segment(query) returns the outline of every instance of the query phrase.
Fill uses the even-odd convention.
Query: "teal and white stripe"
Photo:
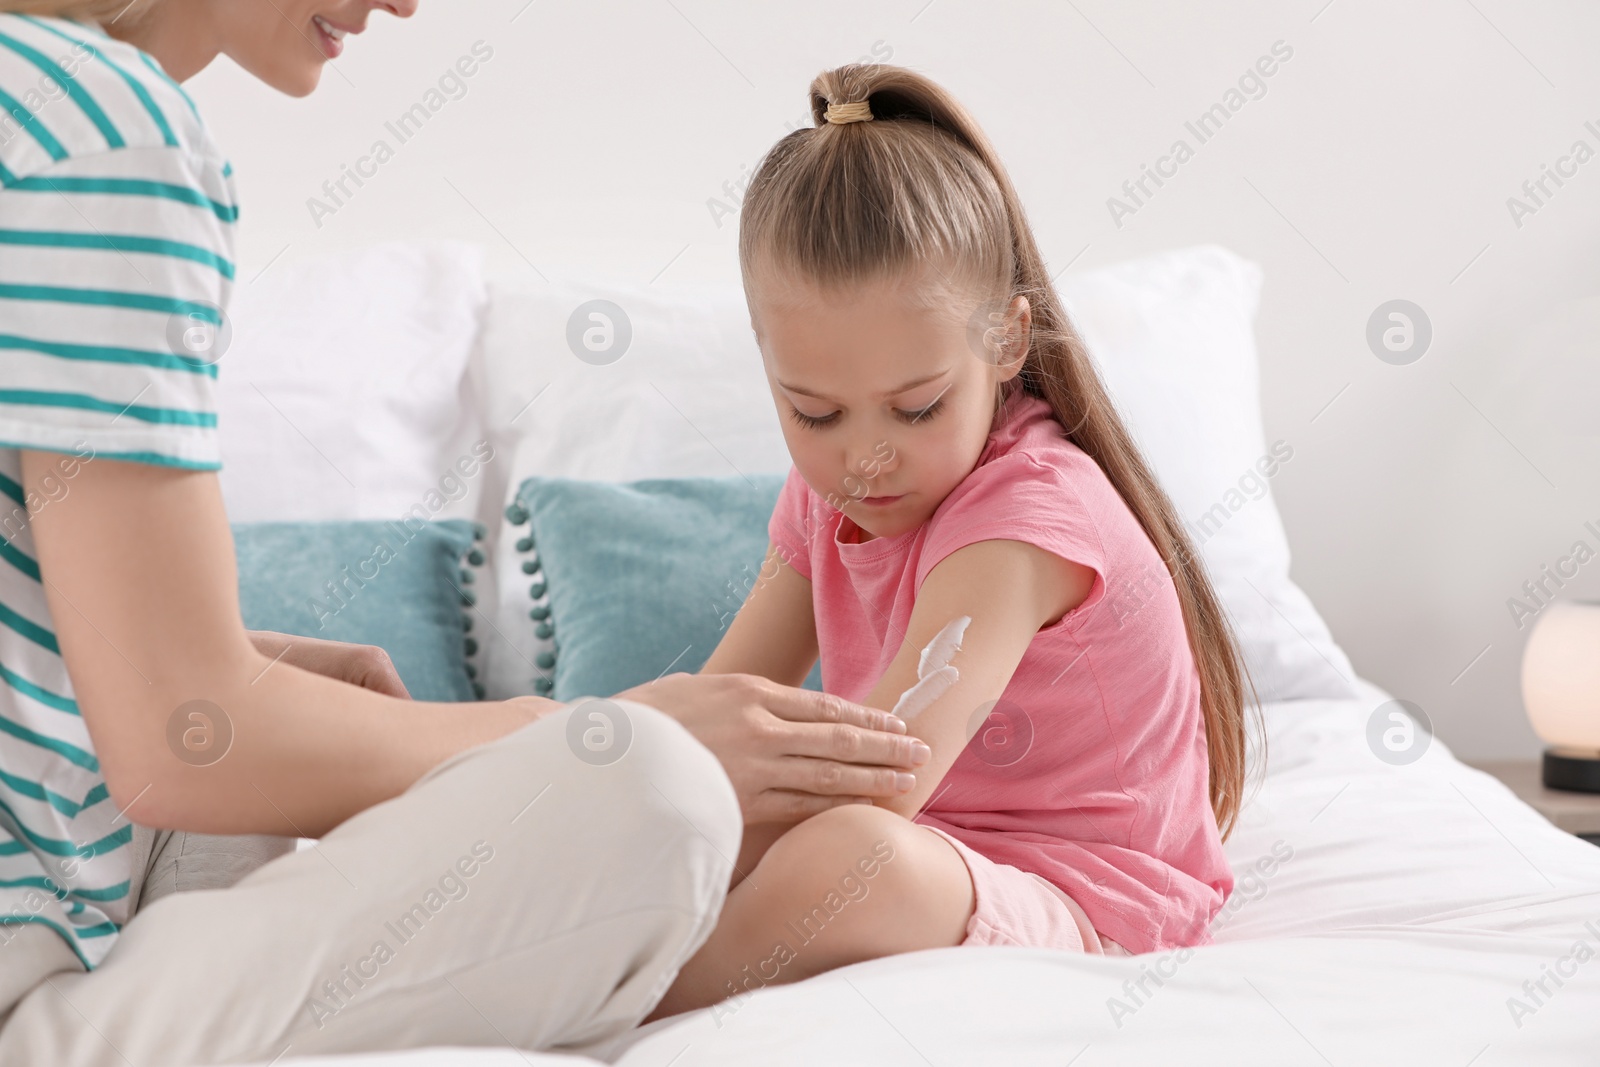
[[[57,453],[58,483],[67,486],[80,465],[108,458],[195,469],[218,467],[215,403],[216,363],[183,346],[185,331],[219,327],[234,280],[233,231],[238,212],[229,167],[211,141],[191,101],[151,58],[81,22],[0,14],[0,923],[40,923],[60,932],[88,967],[101,961],[127,917],[130,825],[108,794],[97,756],[71,689],[46,601],[20,476],[21,449]]]

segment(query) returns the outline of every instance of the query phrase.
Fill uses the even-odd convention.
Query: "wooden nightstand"
[[[1547,789],[1540,780],[1540,763],[1536,760],[1524,761],[1495,761],[1475,762],[1468,764],[1494,776],[1556,826],[1593,844],[1600,845],[1600,795]]]

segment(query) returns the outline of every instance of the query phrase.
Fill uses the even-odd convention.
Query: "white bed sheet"
[[[1492,778],[1457,762],[1440,741],[1408,767],[1385,764],[1366,746],[1367,717],[1391,695],[1362,680],[1360,699],[1269,704],[1265,710],[1270,769],[1227,846],[1239,886],[1213,928],[1216,944],[1185,956],[1162,954],[1115,959],[1016,948],[943,949],[865,963],[643,1028],[599,1053],[623,1067],[772,1064],[1070,1064],[1074,1067],[1173,1060],[1194,1064],[1448,1064],[1473,1066],[1600,1063],[1600,849],[1556,829]],[[373,1067],[571,1063],[572,1059],[501,1048],[334,1058],[315,1062]]]

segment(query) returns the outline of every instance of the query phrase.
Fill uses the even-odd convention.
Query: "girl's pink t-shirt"
[[[995,538],[1028,542],[1095,571],[1091,592],[1082,604],[1037,632],[998,702],[974,710],[973,737],[916,821],[941,829],[993,860],[1039,874],[1079,903],[1100,933],[1134,953],[1210,943],[1209,925],[1234,885],[1208,798],[1208,756],[1197,673],[1174,584],[1151,541],[1097,463],[1067,438],[1045,399],[1018,391],[1007,400],[974,469],[919,528],[894,537],[860,541],[858,524],[822,500],[792,468],[769,524],[769,538],[788,563],[812,582],[824,690],[859,702],[870,694],[901,647],[918,590],[933,566],[964,545]]]

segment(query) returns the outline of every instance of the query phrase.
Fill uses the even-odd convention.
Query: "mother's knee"
[[[634,701],[609,698],[585,707],[589,700],[577,701],[571,711],[557,714],[583,716],[578,728],[568,727],[568,743],[577,759],[603,767],[607,797],[617,800],[630,799],[635,805],[629,815],[636,820],[655,814],[666,831],[708,840],[719,855],[736,856],[743,831],[743,818],[733,785],[717,757],[680,723],[654,707]],[[606,744],[617,746],[621,751],[593,753],[585,742],[585,729],[597,730]]]

